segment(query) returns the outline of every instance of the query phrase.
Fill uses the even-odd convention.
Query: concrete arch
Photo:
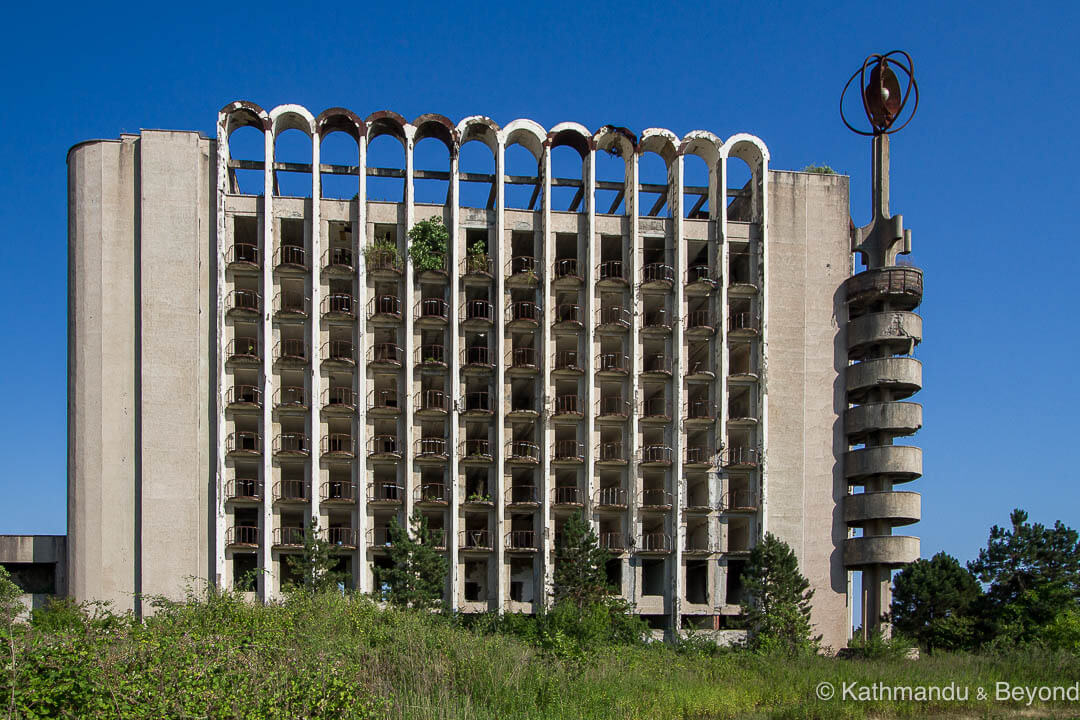
[[[237,128],[250,126],[255,127],[265,132],[271,128],[271,122],[268,113],[255,103],[244,101],[233,101],[219,110],[219,125],[223,128],[226,140]]]
[[[465,118],[458,123],[456,131],[459,138],[459,142],[462,146],[471,141],[481,141],[490,148],[494,154],[497,149],[500,132],[500,128],[494,121],[487,117],[478,115]]]
[[[442,115],[428,112],[417,117],[412,124],[416,129],[414,136],[414,144],[426,138],[433,137],[443,142],[452,158],[458,154],[459,142],[457,129],[449,119]]]
[[[710,168],[716,167],[723,156],[723,142],[715,135],[707,131],[696,130],[688,133],[682,140],[677,151],[681,155],[692,154],[702,158]]]
[[[285,130],[290,129],[297,129],[312,137],[315,133],[315,117],[303,106],[292,104],[278,105],[270,111],[271,128],[275,137]]]
[[[547,132],[537,122],[527,119],[516,119],[504,127],[502,131],[504,144],[507,148],[514,145],[520,145],[526,148],[539,162],[542,157],[547,136]]]
[[[382,135],[388,134],[398,139],[404,147],[407,135],[406,130],[407,122],[404,117],[392,111],[385,110],[374,112],[366,118],[367,134],[367,139],[369,143],[376,138]]]
[[[583,159],[596,147],[592,135],[584,126],[574,122],[564,122],[557,125],[549,131],[545,140],[545,145],[551,148],[563,146],[569,146],[576,150]]]
[[[367,130],[365,121],[350,110],[339,107],[325,109],[315,120],[316,131],[321,139],[334,132],[345,132],[358,142],[361,136],[366,136]]]
[[[610,151],[615,148],[619,148],[619,154],[626,160],[630,153],[638,152],[638,139],[630,130],[624,127],[617,127],[609,125],[604,125],[593,135],[593,145],[596,150],[605,151]]]
[[[638,153],[642,154],[646,152],[652,152],[661,156],[669,169],[679,153],[678,149],[679,141],[678,137],[670,131],[662,128],[649,128],[642,132]]]
[[[743,133],[739,133],[730,137],[723,145],[723,157],[736,157],[744,161],[752,168],[762,163],[767,163],[770,159],[768,149],[762,140],[754,135]]]

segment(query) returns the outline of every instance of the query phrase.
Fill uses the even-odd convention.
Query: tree
[[[413,537],[393,517],[388,528],[390,567],[374,567],[376,586],[381,589],[377,594],[383,599],[396,606],[428,609],[437,607],[442,603],[443,589],[448,572],[448,562],[445,556],[437,550],[435,540],[425,517],[417,508],[410,518]]]
[[[413,261],[414,267],[420,272],[444,270],[449,237],[449,231],[438,216],[415,223],[408,233],[411,242],[408,248],[409,255]]]
[[[287,562],[290,569],[299,580],[299,588],[316,593],[337,591],[340,585],[348,580],[347,574],[337,570],[339,559],[333,552],[336,546],[324,538],[318,527],[318,519],[314,518],[310,527],[303,534],[303,553],[299,556],[287,556]]]
[[[812,636],[810,601],[814,594],[807,579],[799,572],[797,559],[792,549],[784,542],[768,532],[763,541],[752,549],[743,576],[746,598],[741,606],[748,635],[747,642],[750,649],[777,650],[790,654],[798,654],[817,650],[821,636]]]
[[[951,650],[972,649],[976,643],[977,633],[976,609],[982,595],[982,590],[974,576],[953,557],[940,551],[929,560],[919,559],[906,567],[894,578],[891,618],[896,630],[915,640],[930,653],[937,649]]]
[[[1010,517],[1012,529],[1005,529],[996,525],[991,528],[986,548],[981,549],[976,560],[968,563],[968,569],[987,585],[984,616],[992,619],[994,633],[1012,641],[1027,641],[1036,638],[1043,627],[1052,622],[1062,608],[1073,607],[1080,598],[1080,544],[1077,532],[1057,521],[1049,528],[1039,523],[1029,523],[1027,513],[1020,509],[1014,509]]]
[[[606,574],[606,565],[610,557],[608,552],[599,546],[597,536],[578,510],[567,520],[558,539],[555,556],[555,565],[553,575],[553,599],[556,604],[566,601],[580,608],[603,601],[612,593]]]

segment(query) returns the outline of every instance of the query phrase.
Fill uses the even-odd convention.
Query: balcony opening
[[[709,498],[709,488],[707,476],[705,473],[686,472],[687,490],[686,507],[691,508],[706,508],[710,507]]]
[[[515,412],[538,412],[536,400],[536,385],[534,381],[525,379],[516,379],[511,382],[511,410]]]
[[[605,575],[608,586],[618,593],[622,593],[622,582],[624,561],[620,558],[610,558],[605,565]]]
[[[598,538],[600,546],[609,552],[617,554],[626,550],[626,541],[622,517],[604,516],[599,520],[599,533]]]
[[[494,151],[488,145],[486,135],[471,135],[466,131],[464,139],[459,148],[459,169],[461,176],[459,187],[460,198],[458,204],[462,207],[495,209],[497,188]],[[482,176],[491,177],[490,181],[473,182],[468,180],[470,176]],[[468,238],[468,248],[472,248],[472,238]]]
[[[233,510],[234,527],[240,527],[247,528],[253,532],[247,533],[236,533],[233,541],[248,541],[243,544],[259,544],[260,540],[258,535],[260,523],[260,510],[257,508],[249,507],[239,508]],[[239,537],[246,534],[249,537]]]
[[[746,566],[746,562],[742,560],[729,560],[727,564],[726,583],[726,599],[725,604],[730,605],[739,605],[745,600],[745,592],[743,580],[743,575]]]
[[[729,347],[729,374],[734,375],[756,375],[758,371],[755,354],[751,343],[732,343]]]
[[[552,176],[551,199],[553,211],[585,212],[584,191],[584,178],[588,152],[586,147],[582,141],[577,149],[568,144],[554,145],[549,150]]]
[[[464,549],[485,550],[493,547],[492,540],[490,535],[489,516],[488,511],[472,512],[466,511],[464,516],[463,545]]]
[[[672,261],[665,237],[649,236],[642,239],[642,261],[645,266],[672,266]],[[647,282],[655,276],[646,273],[644,278]]]
[[[620,382],[600,382],[599,415],[621,417],[629,415],[629,404],[624,395],[624,384]]]
[[[277,132],[274,141],[274,150],[273,193],[275,197],[310,198],[312,193],[312,176],[311,172],[312,154],[312,139],[305,131],[295,128],[288,128]],[[287,164],[288,170],[277,168],[281,164]],[[278,122],[285,120],[285,115]]]
[[[561,469],[554,470],[554,501],[556,505],[583,505],[583,497],[579,487],[578,476],[578,471],[571,469]]]
[[[700,281],[710,281],[716,278],[710,254],[711,246],[708,242],[687,241],[686,245],[688,274],[687,282]]]
[[[235,552],[231,554],[232,568],[232,588],[238,592],[254,592],[256,588],[258,558],[256,553],[248,552]]]
[[[702,604],[709,604],[708,581],[708,561],[697,560],[686,562],[686,586],[685,595],[687,603]]]
[[[404,173],[406,161],[405,156],[404,137],[399,138],[395,132],[383,132],[371,138],[371,133],[378,130],[373,129],[369,133],[366,158],[368,173],[366,183],[367,197],[368,201],[400,203],[404,201],[404,192],[405,186]]]
[[[628,152],[632,159],[632,150],[628,148],[624,150],[619,138],[614,138],[610,144],[600,141],[608,146],[594,152],[596,186],[595,195],[595,210],[597,214],[622,215],[625,211],[625,197],[627,166],[622,152]]]
[[[683,191],[682,208],[685,218],[706,220],[709,216],[709,200],[711,195],[712,179],[712,174],[704,159],[692,153],[683,153]]]
[[[728,552],[747,552],[751,549],[752,543],[752,530],[750,518],[734,518],[728,521]]]
[[[486,559],[479,560],[466,560],[464,564],[464,601],[469,602],[483,602],[487,600],[488,594],[488,564]]]
[[[353,200],[358,197],[359,187],[359,148],[357,140],[348,131],[331,131],[320,138],[320,165],[330,165],[337,166],[332,173],[320,172],[320,190],[323,198]]]
[[[642,327],[649,329],[661,331],[669,330],[672,326],[672,318],[668,306],[667,295],[645,294],[643,298],[643,314]]]
[[[647,418],[656,418],[661,419],[670,417],[671,413],[670,404],[668,400],[666,383],[646,382],[642,384],[642,415]]]
[[[554,335],[555,347],[554,368],[557,370],[582,370],[584,367],[583,357],[582,359],[579,352],[579,345],[580,341],[578,337],[571,335]]]
[[[535,592],[535,582],[534,559],[530,558],[512,557],[510,561],[510,601],[528,603],[534,602]]]
[[[729,420],[752,419],[757,417],[756,406],[757,393],[748,388],[744,388],[732,389],[729,395],[728,412]]]
[[[707,374],[711,375],[715,373],[713,359],[712,344],[710,340],[688,343],[687,354],[687,366],[688,374],[693,375]]]
[[[685,552],[709,552],[712,550],[711,541],[709,534],[709,523],[707,519],[703,518],[697,518],[687,522]]]
[[[465,483],[464,496],[466,502],[492,502],[490,491],[489,479],[489,471],[485,468],[474,468],[470,467],[465,470]]]
[[[640,152],[638,160],[639,200],[640,206],[638,211],[639,217],[671,217],[669,205],[669,173],[668,164],[669,160],[674,158],[674,153],[670,151],[666,153],[669,158],[668,162],[659,152]]]
[[[642,577],[642,596],[661,596],[665,593],[666,587],[666,559],[661,558],[657,559],[641,559]]]
[[[260,249],[260,237],[261,233],[259,218],[254,216],[233,216],[233,229],[232,246],[228,260],[233,263],[245,263],[258,266],[261,260]],[[262,188],[260,171],[259,195]]]
[[[511,438],[514,443],[525,443],[530,444],[535,443],[535,438],[537,430],[535,422],[513,422],[511,425]]]
[[[644,509],[663,507],[670,504],[670,495],[668,491],[667,474],[666,470],[650,469],[642,472],[642,491],[641,504]]]
[[[738,251],[733,247],[729,254],[729,284],[734,285],[757,285],[754,258],[744,244]]]
[[[535,149],[531,150],[520,141],[507,142],[504,151],[505,175],[521,180],[518,182],[506,182],[504,202],[507,209],[517,209],[540,210],[543,202],[541,157],[542,147],[539,140],[529,137],[535,144]]]
[[[688,432],[687,436],[685,459],[686,463],[713,464],[715,452],[712,429]]]
[[[306,241],[306,221],[302,219],[288,218],[279,218],[279,253],[278,264],[285,264],[303,266],[307,266]]]
[[[584,274],[580,266],[579,255],[579,238],[577,234],[569,233],[557,233],[555,240],[555,277],[583,277]]]
[[[263,196],[265,186],[265,134],[261,127],[246,125],[232,130],[228,137],[229,169],[229,192],[242,195]]]
[[[631,313],[628,307],[627,292],[621,292],[602,292],[600,300],[600,314],[599,321],[601,325],[609,331],[626,331],[630,325]]]
[[[536,249],[536,236],[534,232],[528,231],[513,231],[511,237],[511,274],[528,273],[538,274],[540,263]]]
[[[422,511],[422,515],[426,522],[432,546],[438,549],[442,549],[446,547],[446,513],[443,511]]]

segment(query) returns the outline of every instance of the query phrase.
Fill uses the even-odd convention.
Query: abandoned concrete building
[[[252,597],[274,598],[290,578],[285,556],[299,551],[304,528],[317,518],[358,590],[373,591],[373,567],[386,562],[387,525],[421,510],[448,558],[447,599],[460,611],[535,611],[548,596],[556,540],[568,516],[581,510],[610,553],[609,578],[656,630],[727,629],[742,597],[740,572],[754,543],[769,531],[792,545],[814,590],[813,621],[831,647],[845,646],[852,625],[853,573],[864,574],[864,592],[880,594],[889,569],[919,557],[919,539],[891,532],[920,518],[919,494],[891,489],[921,475],[921,450],[892,443],[921,426],[921,405],[901,401],[919,389],[921,271],[895,263],[856,274],[846,176],[770,170],[768,149],[757,137],[649,129],[639,134],[606,125],[594,133],[571,121],[546,130],[534,122],[422,115],[410,123],[391,111],[360,117],[339,107],[315,116],[303,107],[231,103],[219,112],[216,139],[194,132],[150,131],[76,145],[69,153],[70,331],[68,592],[138,610],[142,594],[178,595],[193,576],[233,588],[259,568]],[[428,217],[445,221],[451,240],[438,268],[417,273],[408,252],[408,229]],[[398,167],[372,165],[368,146],[386,136],[397,149]],[[354,162],[324,162],[319,150],[334,137],[349,142]],[[258,157],[235,157],[230,147],[236,130],[257,134]],[[305,158],[280,158],[277,139],[296,130],[303,139]],[[438,147],[444,167],[415,167],[420,145]],[[464,151],[486,156],[489,172],[465,172],[458,163]],[[552,171],[556,153],[573,155],[568,178]],[[527,173],[506,167],[511,152],[526,155]],[[371,186],[394,181],[397,195],[381,198]],[[419,187],[442,187],[435,202],[418,199]],[[619,168],[613,179],[597,179],[601,163]],[[647,162],[661,168],[659,176],[643,179]],[[692,162],[700,182],[686,181]]]

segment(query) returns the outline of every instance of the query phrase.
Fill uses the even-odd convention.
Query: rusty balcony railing
[[[464,458],[483,459],[490,459],[493,457],[492,446],[489,440],[485,439],[467,439],[462,441],[461,446],[461,453]]]
[[[351,341],[343,340],[330,340],[323,344],[323,356],[324,360],[329,361],[350,364],[354,363],[354,346]]]
[[[643,533],[639,540],[637,549],[641,552],[649,552],[666,553],[671,552],[672,545],[670,536],[664,533]]]
[[[505,489],[505,500],[508,505],[525,505],[538,504],[540,500],[536,486],[528,484],[514,484]]]
[[[582,493],[578,486],[559,486],[554,488],[554,505],[571,505],[578,506],[583,504]]]
[[[716,328],[716,322],[712,313],[707,310],[694,310],[687,313],[686,325],[687,329],[702,332],[714,332]]]
[[[538,463],[540,459],[540,449],[538,445],[532,442],[515,440],[511,441],[507,444],[507,457],[512,460],[527,461],[527,462]]]
[[[355,267],[355,258],[352,248],[338,246],[329,248],[325,254],[324,261],[324,267],[329,270],[333,269],[345,271],[352,271]]]
[[[657,464],[671,464],[673,460],[673,450],[670,446],[662,444],[652,444],[642,447],[640,453],[640,463]]]
[[[737,332],[756,333],[760,332],[760,318],[755,314],[748,312],[730,313],[728,327],[729,332]]]
[[[327,388],[324,394],[324,407],[346,410],[355,410],[358,405],[358,394],[351,387],[341,386]]]
[[[576,394],[569,394],[565,395],[560,395],[555,398],[553,414],[557,416],[567,416],[565,415],[578,416],[583,415],[584,411],[582,398]]]
[[[756,494],[750,490],[740,489],[733,489],[722,494],[720,506],[721,511],[728,512],[738,510],[755,511],[758,506]]]
[[[436,483],[428,482],[414,487],[414,500],[417,504],[440,505],[447,505],[450,499],[449,487],[442,483]]]
[[[254,455],[261,454],[262,450],[262,446],[261,437],[258,432],[252,431],[238,431],[229,434],[226,439],[226,449],[229,454],[242,454]]]
[[[529,347],[516,347],[511,350],[510,359],[510,367],[518,369],[534,369],[539,367],[539,356],[535,348]]]
[[[368,484],[368,500],[371,502],[381,503],[398,504],[402,502],[404,498],[404,488],[399,484],[392,482],[373,482]]]
[[[649,397],[642,399],[642,417],[663,420],[670,420],[671,416],[671,404],[666,396],[661,395],[659,396]]]
[[[404,265],[401,258],[396,249],[380,249],[370,245],[365,251],[365,263],[367,272],[388,272],[402,274]]]
[[[273,545],[281,547],[302,547],[304,543],[305,528],[298,526],[279,527],[273,530]]]
[[[414,453],[417,458],[439,458],[444,459],[448,457],[448,446],[447,439],[442,437],[424,437],[418,438],[414,441]]]
[[[399,393],[395,390],[372,390],[368,396],[368,410],[391,412],[395,412],[400,411],[401,406]]]
[[[257,291],[238,289],[232,291],[227,295],[225,306],[228,313],[235,313],[258,314],[261,306],[261,296]]]
[[[597,278],[601,281],[608,281],[625,283],[627,279],[625,263],[621,260],[608,260],[600,263],[597,268]]]
[[[253,385],[233,385],[228,388],[226,395],[226,404],[233,406],[237,405],[259,407],[262,403],[262,389]]]
[[[643,315],[642,327],[646,329],[662,331],[667,331],[671,329],[672,325],[672,320],[671,313],[665,308],[661,307],[645,311]]]
[[[648,488],[641,491],[639,499],[639,504],[643,509],[660,510],[666,510],[671,508],[673,503],[673,497],[671,492],[658,488]]]
[[[715,551],[713,544],[707,535],[693,534],[688,534],[685,539],[684,544],[684,552],[691,554],[709,554]]]
[[[614,396],[603,396],[598,401],[598,416],[603,417],[627,418],[630,414],[630,403],[619,394]]]
[[[603,508],[624,508],[628,505],[627,495],[627,491],[621,487],[606,487],[597,490],[596,505]]]
[[[736,446],[727,448],[723,453],[722,460],[724,467],[741,466],[757,466],[760,461],[760,452],[755,448]]]
[[[446,321],[449,317],[449,303],[441,298],[427,297],[418,301],[414,309],[414,318],[418,320],[425,320]]]
[[[368,304],[368,318],[382,317],[394,320],[400,320],[402,315],[401,306],[401,300],[395,295],[384,294],[373,297]]]
[[[284,266],[288,267],[307,268],[307,261],[305,248],[301,246],[285,244],[281,246],[278,251],[278,267]]]
[[[687,418],[691,420],[715,420],[717,416],[715,403],[709,400],[693,398],[687,401]]]
[[[601,442],[597,448],[597,461],[602,462],[615,463],[627,461],[626,449],[624,443],[620,441]]]
[[[434,412],[445,413],[449,411],[449,397],[443,390],[435,389],[424,390],[418,391],[414,397],[414,406],[417,411],[426,412]]]
[[[630,327],[631,319],[631,314],[629,310],[621,306],[616,306],[611,306],[601,307],[600,312],[599,325],[603,327],[612,328],[616,328],[624,330]]]
[[[302,479],[284,479],[275,483],[273,487],[273,496],[276,501],[306,502],[310,499],[307,481]]]
[[[244,500],[257,501],[262,497],[263,491],[263,485],[261,481],[256,478],[246,477],[237,477],[228,481],[225,488],[225,497],[230,500]]]
[[[566,371],[583,372],[584,368],[580,355],[577,351],[558,351],[554,353],[553,364],[554,369],[560,371]]]
[[[701,283],[707,285],[712,288],[716,288],[719,283],[715,272],[706,264],[697,264],[689,267],[687,271],[687,284],[692,285],[697,283]]]
[[[400,457],[401,453],[399,441],[397,435],[375,435],[369,439],[369,454],[373,456],[383,456]]]
[[[232,546],[258,546],[260,543],[260,532],[258,526],[232,526],[227,529],[226,538],[226,544]]]
[[[716,450],[708,446],[698,445],[685,447],[685,463],[689,465],[711,465],[715,464],[717,455]]]
[[[553,324],[558,325],[583,326],[583,319],[584,315],[582,306],[575,304],[564,303],[556,306],[555,308]]]
[[[553,459],[557,461],[573,461],[580,462],[584,460],[585,454],[585,447],[584,443],[574,440],[560,440],[553,443]]]
[[[400,367],[404,360],[404,351],[402,347],[398,345],[390,343],[382,343],[372,346],[369,357],[369,363],[388,366]]]
[[[596,371],[601,372],[625,374],[629,372],[630,360],[628,354],[620,353],[609,352],[605,353],[599,353],[596,358]]]
[[[538,323],[541,315],[539,306],[535,302],[529,301],[517,301],[510,303],[508,309],[508,322],[520,325],[533,326]]]
[[[310,300],[302,292],[292,291],[283,291],[276,294],[274,301],[274,311],[279,316],[290,316],[298,318],[309,316],[309,310]]]
[[[335,480],[330,480],[321,484],[321,498],[324,502],[333,503],[337,502],[344,503],[355,503],[358,498],[358,493],[356,484],[347,481]]]
[[[310,455],[310,447],[307,435],[302,432],[282,432],[275,437],[273,445],[274,454],[291,455]]]
[[[486,391],[473,391],[464,393],[462,407],[466,413],[490,413],[494,411],[494,403],[492,394]]]
[[[506,533],[505,540],[505,548],[508,550],[536,550],[538,546],[536,538],[536,534],[534,530],[512,530]]]
[[[616,531],[610,531],[606,532],[601,532],[598,536],[599,546],[609,551],[621,552],[627,549],[626,537],[625,533]]]
[[[305,388],[296,386],[282,386],[275,390],[274,404],[275,408],[284,409],[300,410],[308,408],[307,396]]]
[[[490,368],[495,366],[494,353],[486,346],[476,346],[463,348],[461,353],[462,357],[462,365],[477,368]]]
[[[244,265],[254,267],[260,266],[260,254],[258,246],[254,244],[238,242],[232,245],[228,250],[226,254],[226,263],[229,265]]]
[[[671,356],[665,353],[651,353],[643,356],[643,372],[648,373],[672,375],[672,360]]]
[[[372,549],[384,549],[392,547],[391,535],[388,527],[384,526],[368,528],[367,537],[367,546]]]
[[[558,258],[554,261],[553,274],[556,279],[574,279],[581,280],[582,278],[577,258]]]
[[[431,253],[431,262],[422,269],[417,268],[417,274],[421,276],[425,276],[429,278],[438,278],[445,277],[448,273],[448,266],[447,255],[444,253]]]
[[[258,338],[251,336],[239,336],[229,341],[226,350],[226,356],[228,360],[239,363],[248,363],[258,361],[260,352]]]
[[[537,269],[538,261],[536,257],[520,255],[522,256],[513,256],[510,261],[509,275],[512,277],[517,276],[529,276],[535,279],[538,273]]]
[[[445,528],[428,528],[428,534],[430,546],[437,550],[446,550],[446,539],[448,532]]]
[[[441,344],[425,344],[416,349],[416,364],[436,369],[447,366],[446,347]]]
[[[306,344],[304,340],[299,338],[286,338],[281,340],[277,343],[275,355],[279,361],[285,361],[306,362],[308,354]]]
[[[465,301],[463,314],[465,322],[477,322],[492,323],[494,315],[494,306],[490,301],[483,299],[473,299]]]
[[[327,535],[327,540],[330,545],[343,549],[355,549],[358,545],[358,531],[352,527],[331,526],[326,529]]]
[[[332,293],[323,298],[322,303],[322,312],[325,317],[338,317],[351,319],[356,317],[356,303],[355,299],[351,294],[345,293]]]
[[[671,284],[674,282],[675,274],[674,268],[670,265],[665,263],[647,263],[642,268],[642,284],[659,283]]]
[[[462,271],[465,276],[480,276],[491,278],[494,274],[494,265],[493,260],[490,255],[470,252],[466,256],[462,261]]]
[[[352,436],[347,433],[329,433],[322,438],[321,445],[321,454],[325,456],[330,456],[353,457],[355,454],[355,447]]]
[[[459,532],[459,547],[468,550],[492,550],[491,533],[487,530],[470,530],[466,529]]]

